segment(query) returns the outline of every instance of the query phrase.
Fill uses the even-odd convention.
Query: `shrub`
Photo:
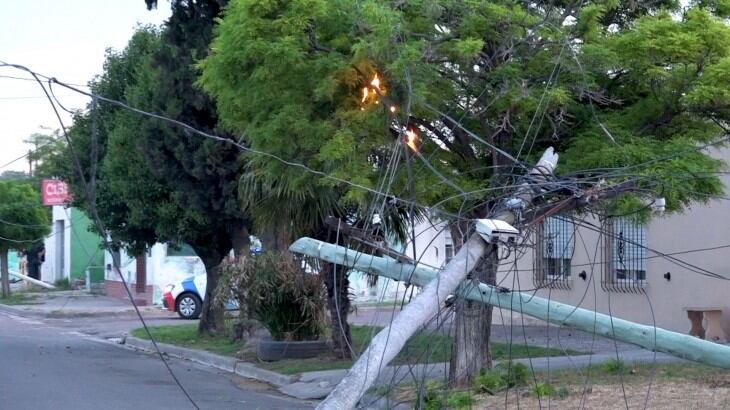
[[[505,380],[509,387],[524,385],[528,384],[529,371],[528,367],[522,363],[512,363],[508,364],[501,364],[496,367],[501,370],[504,374]]]
[[[473,399],[470,392],[460,391],[462,392],[453,392],[448,395],[447,402],[447,408],[452,409],[466,409],[471,408]]]
[[[551,397],[555,398],[564,399],[570,395],[569,389],[563,386],[557,389],[552,385],[548,383],[537,383],[532,389],[532,393],[540,397]]]
[[[63,278],[55,281],[54,284],[56,290],[70,290],[71,288],[70,283],[68,278]]]
[[[527,384],[528,376],[528,367],[521,363],[501,363],[492,370],[482,373],[475,378],[474,387],[477,392],[484,393],[494,394],[506,388],[510,388],[515,386]]]
[[[299,341],[304,340],[316,340],[324,333],[325,324],[326,290],[319,276],[305,272],[300,261],[287,252],[276,252],[270,251],[254,258],[255,273],[249,278],[248,297],[248,306],[257,319],[269,330],[275,340]]]
[[[626,373],[627,369],[627,365],[622,361],[618,359],[609,359],[601,365],[604,371],[611,374],[622,374]]]
[[[553,386],[548,383],[538,383],[533,387],[532,392],[539,397],[548,397],[546,396],[555,397],[557,392]]]
[[[249,288],[251,284],[251,280],[254,276],[256,267],[254,258],[245,256],[233,261],[225,261],[219,266],[220,278],[218,286],[215,292],[215,303],[219,305],[225,305],[231,300],[235,301],[238,309],[238,314],[232,327],[233,331],[233,338],[235,341],[247,339],[254,327],[255,323],[252,319],[249,304]]]
[[[447,396],[442,385],[432,380],[427,380],[424,387],[424,392],[421,401],[420,406],[417,405],[416,408],[420,408],[424,410],[440,410],[444,408],[444,402]]]
[[[478,393],[482,393],[495,394],[508,386],[503,376],[496,372],[492,371],[488,371],[481,374],[476,377],[474,381],[474,385],[475,389]]]

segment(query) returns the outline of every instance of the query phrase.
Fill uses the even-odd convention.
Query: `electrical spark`
[[[418,150],[417,145],[418,140],[418,136],[415,131],[409,129],[405,132],[406,136],[406,144],[415,152],[419,151]]]

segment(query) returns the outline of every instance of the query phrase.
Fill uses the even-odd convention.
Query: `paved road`
[[[103,408],[126,409],[187,409],[192,407],[166,371],[159,359],[93,339],[69,328],[58,327],[37,319],[24,318],[0,312],[0,406],[4,409],[99,409]],[[170,365],[182,383],[202,409],[300,409],[311,408],[312,404],[278,396],[266,385],[220,372],[199,367],[193,364],[172,359]]]
[[[42,321],[54,327],[77,331],[89,335],[104,339],[119,338],[133,329],[143,327],[139,319],[130,315],[129,317],[116,317],[112,318],[94,317],[52,318],[44,318]],[[172,317],[149,317],[152,315],[145,315],[145,321],[148,326],[189,325],[198,323],[197,321],[185,320],[180,319],[176,315]]]

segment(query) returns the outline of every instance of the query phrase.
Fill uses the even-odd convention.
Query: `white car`
[[[167,285],[163,292],[162,300],[164,307],[171,311],[177,312],[182,319],[197,319],[202,311],[202,307],[206,291],[207,279],[207,275],[198,275],[189,277],[181,281]]]

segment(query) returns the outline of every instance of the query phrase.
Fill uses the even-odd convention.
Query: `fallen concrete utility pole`
[[[509,291],[487,284],[472,285],[467,284],[459,290],[459,294],[468,299],[514,311],[559,325],[565,325],[643,347],[712,366],[730,369],[730,347],[683,334],[632,322],[596,312],[523,293]],[[301,238],[290,247],[290,251],[316,257],[327,261],[400,281],[410,280],[413,284],[424,286],[430,283],[438,276],[438,272],[429,268],[402,264],[389,258],[377,257],[351,250],[341,246],[325,243],[309,238]]]
[[[16,277],[33,284],[49,289],[55,289],[55,286],[41,281],[22,274],[16,272],[10,271],[9,270],[9,274]]]
[[[381,368],[393,360],[408,340],[427,320],[435,315],[446,298],[455,291],[467,275],[487,252],[497,252],[497,247],[493,237],[488,244],[479,234],[473,234],[465,243],[440,274],[437,280],[426,282],[422,292],[405,307],[392,322],[375,336],[366,350],[351,368],[343,379],[323,402],[316,409],[338,410],[354,408],[362,395],[375,381]],[[519,187],[509,201],[505,202],[497,215],[491,218],[510,224],[517,220],[517,215],[530,205],[534,196],[540,192],[540,186],[553,172],[557,164],[558,156],[551,147],[547,149],[533,169],[529,172],[527,180]],[[318,257],[317,248],[311,250],[311,256]]]

